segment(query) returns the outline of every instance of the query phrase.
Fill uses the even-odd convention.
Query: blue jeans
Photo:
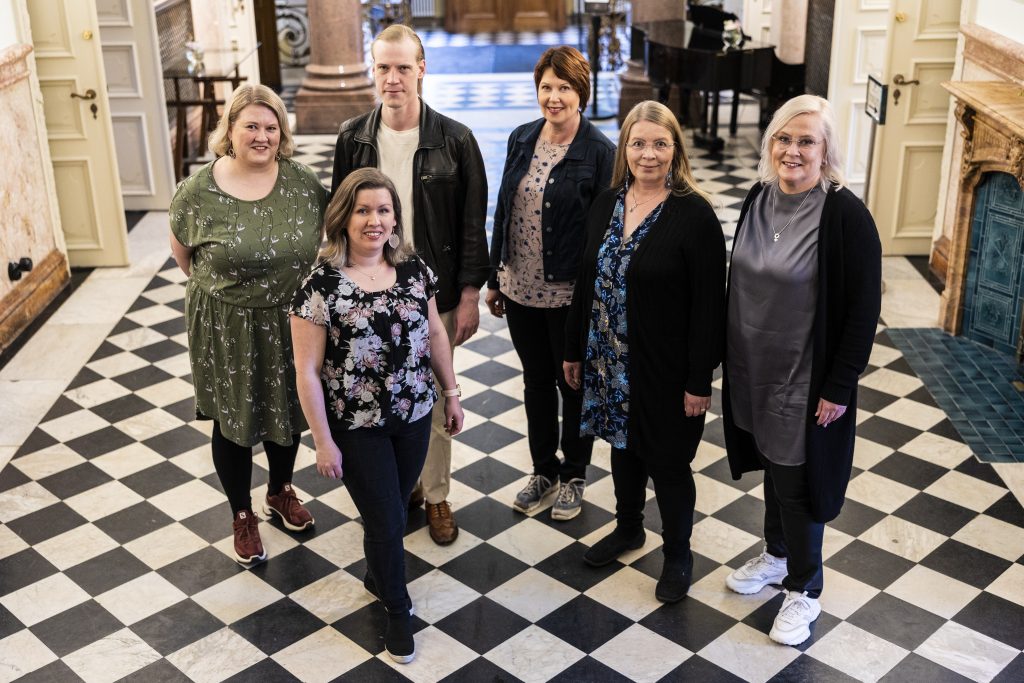
[[[410,494],[421,472],[426,455],[430,431],[430,413],[412,423],[399,422],[390,426],[349,430],[332,429],[332,437],[342,453],[343,480],[364,523],[364,551],[368,570],[389,612],[407,610],[411,604],[406,588],[404,539]]]

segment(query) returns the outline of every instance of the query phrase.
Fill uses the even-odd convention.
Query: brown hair
[[[338,187],[325,212],[324,220],[325,244],[319,253],[319,259],[336,267],[340,267],[347,264],[348,240],[347,228],[355,207],[358,193],[363,190],[386,189],[390,194],[394,212],[395,222],[393,233],[399,237],[401,243],[395,249],[386,241],[384,247],[384,257],[389,265],[395,266],[405,260],[411,254],[403,237],[401,203],[395,186],[387,176],[375,168],[361,168],[350,173]]]
[[[236,122],[242,110],[249,105],[256,104],[265,106],[275,114],[280,128],[280,139],[278,154],[283,157],[290,157],[294,150],[294,140],[291,133],[286,109],[282,100],[273,90],[263,84],[242,84],[230,95],[216,128],[209,138],[209,150],[218,157],[227,155],[231,147],[230,136],[230,129]]]
[[[547,49],[542,55],[536,64],[534,70],[535,89],[539,90],[540,83],[545,71],[550,68],[558,78],[567,81],[580,98],[580,110],[584,109],[589,101],[591,89],[589,63],[576,48],[569,46],[559,46]]]
[[[626,160],[627,147],[632,127],[640,121],[648,121],[664,128],[670,132],[674,145],[669,184],[672,194],[679,196],[695,193],[711,203],[711,196],[699,187],[693,175],[685,149],[683,132],[674,114],[664,105],[654,100],[647,100],[639,103],[627,114],[621,127],[613,169],[611,187],[624,187],[633,179]]]

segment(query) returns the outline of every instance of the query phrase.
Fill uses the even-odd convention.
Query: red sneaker
[[[258,529],[259,518],[249,510],[240,510],[236,515],[233,523],[234,543],[234,549],[236,560],[240,563],[246,565],[265,560],[267,555],[261,541]]]
[[[281,520],[284,526],[291,531],[301,531],[313,526],[314,520],[311,514],[300,502],[290,483],[286,483],[278,495],[267,495],[262,511],[269,516],[276,514]]]

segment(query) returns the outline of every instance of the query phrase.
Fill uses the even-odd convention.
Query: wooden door
[[[942,158],[950,99],[941,82],[950,80],[953,71],[960,15],[960,0],[892,0],[889,13],[887,54],[883,76],[889,85],[886,123],[877,129],[872,161],[868,205],[877,223],[884,253],[888,255],[929,254],[937,211]]]
[[[446,5],[446,31],[458,33],[469,33],[511,31],[562,31],[565,27],[565,0],[447,0]]]
[[[152,0],[97,0],[97,9],[110,108],[124,205],[127,210],[167,210],[174,190],[174,175],[166,108],[166,100],[156,27],[156,19]]]
[[[93,0],[29,0],[28,9],[58,199],[59,211],[71,266],[119,266],[128,264],[127,234],[117,160],[114,148],[109,99],[101,52],[96,8]]]

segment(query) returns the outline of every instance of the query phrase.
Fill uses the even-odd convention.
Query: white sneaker
[[[806,592],[789,591],[769,633],[769,637],[774,641],[781,644],[794,646],[802,643],[810,637],[809,625],[817,619],[821,612],[819,600],[807,596]]]
[[[788,573],[786,558],[777,558],[771,555],[765,550],[758,556],[749,560],[742,566],[726,577],[726,583],[729,589],[740,594],[750,594],[757,593],[769,584],[780,584]]]

